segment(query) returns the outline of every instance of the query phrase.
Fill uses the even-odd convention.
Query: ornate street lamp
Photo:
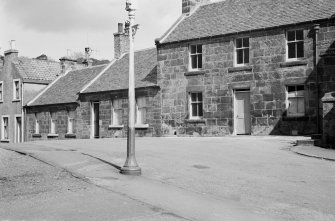
[[[125,164],[121,169],[120,173],[127,175],[141,175],[141,169],[138,165],[136,161],[135,154],[135,85],[134,62],[134,38],[138,25],[134,25],[135,16],[135,12],[137,8],[137,4],[136,0],[126,0],[126,10],[128,13],[129,21],[126,22],[126,27],[128,27],[127,31],[129,36],[129,78],[128,101],[129,116],[128,125],[127,149],[127,158]]]

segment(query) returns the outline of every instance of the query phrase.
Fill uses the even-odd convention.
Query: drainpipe
[[[313,64],[316,75],[316,89],[317,107],[317,123],[317,132],[319,135],[320,131],[320,110],[319,89],[319,79],[317,63],[318,61],[318,52],[317,48],[318,36],[320,28],[320,26],[319,24],[315,24],[313,27],[315,35],[314,40],[314,55]]]

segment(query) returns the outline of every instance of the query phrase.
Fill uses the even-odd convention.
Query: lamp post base
[[[141,175],[141,168],[139,167],[129,167],[125,166],[121,168],[120,173],[126,175],[130,175],[137,176]]]

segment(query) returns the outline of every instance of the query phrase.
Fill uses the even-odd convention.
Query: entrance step
[[[297,141],[296,145],[299,146],[322,146],[322,140],[320,139],[311,139],[307,140],[297,140]]]

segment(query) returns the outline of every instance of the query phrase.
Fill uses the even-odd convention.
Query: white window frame
[[[305,86],[301,84],[296,84],[298,85],[287,85],[286,88],[286,101],[287,117],[300,117],[305,116],[305,112],[306,108],[305,103]],[[289,112],[289,108],[291,104],[290,99],[296,99],[302,98],[303,100],[303,112],[299,113],[300,112],[295,113],[291,113]],[[288,91],[288,87],[295,87],[295,91],[294,92],[290,92]],[[303,86],[304,88],[304,90],[299,90],[299,92],[297,88],[300,86]],[[297,101],[297,105],[298,107],[298,103]]]
[[[40,132],[40,128],[38,116],[38,113],[35,113],[35,132],[34,130],[35,134],[39,134]]]
[[[146,114],[147,116],[146,110],[147,112],[146,98],[145,96],[141,96],[136,98],[136,120],[135,125],[142,126],[140,125],[144,125],[147,126],[146,122],[143,121],[146,121]],[[143,114],[145,117],[145,119],[142,118]]]
[[[293,29],[291,30],[287,30],[286,33],[286,60],[289,61],[295,61],[299,60],[304,59],[305,55],[304,45],[305,39],[304,33],[304,29]],[[299,42],[303,42],[303,56],[298,58],[297,55],[297,46],[295,47],[296,51],[296,57],[294,58],[289,58],[289,49],[288,44],[293,42],[295,43]],[[294,31],[295,33],[295,40],[293,41],[288,41],[288,33]],[[302,31],[303,37],[303,39],[301,40],[296,40],[296,32],[298,31]]]
[[[242,37],[240,37],[235,39],[234,50],[234,66],[237,67],[246,66],[250,64],[250,37],[246,36]],[[239,64],[238,63],[238,55],[237,50],[243,50],[243,63]],[[248,58],[248,63],[244,63],[245,55],[245,50],[248,49],[249,59]],[[238,39],[242,39],[242,47],[241,48],[237,48],[237,40],[240,40]],[[243,40],[244,42],[243,38],[244,39],[248,39],[248,45],[249,45],[248,47],[244,47],[243,44]]]
[[[202,44],[192,44],[190,45],[189,46],[189,70],[192,71],[197,71],[202,69],[203,65],[203,49]],[[195,56],[197,57],[197,67],[195,68],[192,67],[192,57]],[[194,47],[196,47],[196,52],[192,54],[192,47],[196,46]],[[198,63],[199,57],[200,55],[201,57],[201,67],[199,67],[199,61]],[[201,48],[201,53],[198,52],[198,46],[202,47]]]
[[[203,117],[203,111],[204,113],[203,108],[204,107],[203,100],[204,102],[203,97],[203,93],[201,92],[189,92],[189,119],[194,119],[194,120],[198,119],[202,119]],[[196,116],[194,116],[192,110],[193,110],[192,107],[193,104],[199,105],[200,103],[202,107],[202,114],[200,117],[200,114]],[[192,94],[197,94],[197,99],[196,101],[192,101]],[[199,99],[198,95],[201,94],[202,99],[200,102]],[[199,113],[199,108],[198,111]]]
[[[3,102],[4,100],[4,94],[3,91],[4,93],[3,86],[3,81],[0,81],[0,102]]]
[[[73,134],[73,127],[74,119],[71,113],[71,111],[67,111],[67,134]]]
[[[55,115],[56,112],[49,112],[50,118],[50,134],[56,134],[56,124],[54,119]]]
[[[13,100],[15,101],[19,101],[21,98],[21,80],[19,79],[14,79],[13,82]],[[17,88],[18,90],[18,97],[15,95],[17,95],[16,91],[17,93]],[[16,87],[16,83],[17,81],[17,86],[19,87]]]
[[[122,126],[122,117],[120,111],[121,109],[122,111],[122,99],[118,99],[116,98],[111,100],[111,126]],[[119,121],[120,119],[120,123]]]
[[[4,141],[9,141],[10,137],[9,129],[10,121],[10,116],[8,115],[3,115],[1,118],[1,140]],[[7,118],[7,125],[6,130],[7,138],[5,138],[5,123],[4,119]]]

